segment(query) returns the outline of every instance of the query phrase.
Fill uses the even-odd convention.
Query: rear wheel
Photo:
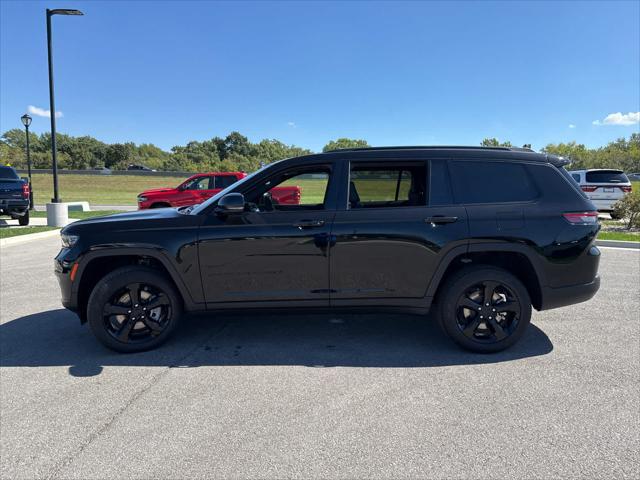
[[[136,352],[152,349],[164,342],[174,330],[182,313],[182,306],[179,296],[170,280],[160,272],[146,267],[123,267],[112,272],[99,281],[90,296],[87,309],[88,322],[97,339],[111,349],[122,352]]]
[[[171,207],[171,205],[167,203],[155,203],[148,207],[152,209],[163,208],[167,208]]]
[[[493,267],[476,266],[464,269],[450,277],[443,286],[443,293],[439,307],[439,321],[445,333],[461,346],[472,351],[483,353],[496,352],[507,348],[517,342],[526,330],[531,318],[531,301],[527,289],[515,276],[504,270]]]
[[[29,211],[27,210],[25,214],[22,216],[17,218],[20,226],[27,226],[29,223],[30,219],[29,215]]]
[[[612,220],[618,220],[622,218],[620,215],[614,212],[610,212],[610,216]]]

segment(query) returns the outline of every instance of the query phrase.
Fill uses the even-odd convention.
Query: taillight
[[[597,191],[598,186],[581,186],[581,189],[585,192],[594,192],[596,189]]]
[[[22,194],[23,198],[28,199],[29,199],[30,193],[29,183],[23,183],[22,188]]]
[[[625,193],[631,193],[632,191],[632,186],[620,186],[621,190]]]
[[[563,217],[571,224],[596,224],[598,219],[598,211],[591,211],[589,212],[575,212],[563,213]]]

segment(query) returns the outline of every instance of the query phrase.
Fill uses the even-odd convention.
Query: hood
[[[151,196],[159,194],[175,193],[179,192],[177,188],[167,187],[165,188],[159,188],[146,190],[139,194],[139,196]]]
[[[66,226],[61,233],[71,234],[75,234],[86,228],[96,231],[116,229],[123,230],[143,228],[148,221],[169,220],[179,218],[185,215],[179,212],[177,208],[161,208],[157,209],[150,209],[119,213],[97,217],[76,221]]]

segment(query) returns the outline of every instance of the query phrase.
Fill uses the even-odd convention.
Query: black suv
[[[522,149],[458,147],[398,147],[343,150],[283,160],[272,164],[235,183],[200,205],[125,213],[76,222],[62,229],[62,249],[54,261],[64,304],[87,322],[99,340],[112,349],[129,352],[153,348],[168,338],[177,325],[183,312],[278,308],[401,308],[424,314],[433,308],[444,331],[461,346],[479,352],[500,351],[516,342],[528,326],[532,309],[550,309],[589,300],[599,288],[598,268],[600,252],[593,244],[599,229],[596,209],[566,172],[563,159]],[[273,187],[298,185],[303,191],[299,205],[279,204],[270,193]]]

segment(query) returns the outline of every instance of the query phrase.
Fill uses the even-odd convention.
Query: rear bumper
[[[7,215],[13,214],[21,216],[25,214],[28,210],[29,206],[29,199],[0,199],[0,213]]]
[[[587,301],[595,295],[599,289],[600,285],[600,276],[597,274],[593,281],[589,283],[558,288],[542,287],[542,304],[540,310],[547,310],[570,305]]]
[[[597,200],[591,199],[592,202],[596,207],[598,211],[602,211],[609,212],[613,210],[613,205],[620,199],[607,199]]]

